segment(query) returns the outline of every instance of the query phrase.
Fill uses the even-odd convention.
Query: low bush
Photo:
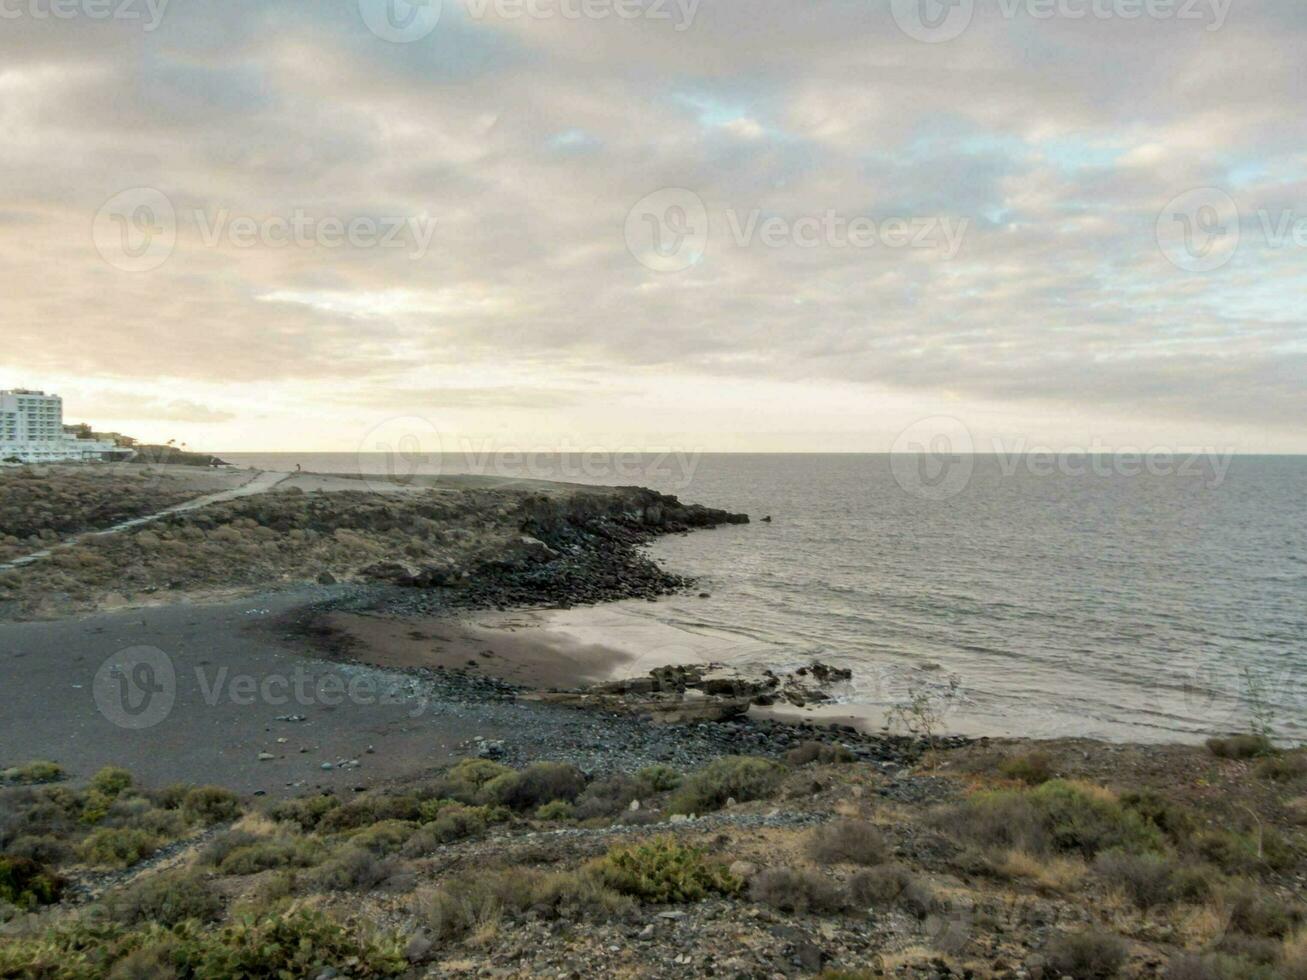
[[[80,843],[79,852],[85,863],[96,867],[120,869],[129,867],[154,854],[162,844],[162,840],[154,834],[137,828],[125,827],[121,828],[105,828],[92,832]]]
[[[316,828],[323,833],[336,833],[355,830],[385,821],[419,821],[422,817],[422,808],[419,800],[414,796],[402,795],[373,795],[327,809],[318,820]]]
[[[1116,848],[1134,852],[1163,850],[1163,837],[1159,829],[1103,788],[1071,781],[1053,780],[1031,790],[974,793],[963,805],[944,815],[942,825],[955,836],[986,848],[1023,851],[1035,855],[1077,853],[1090,860],[1100,851]]]
[[[365,847],[351,843],[326,860],[312,874],[311,880],[319,887],[335,891],[361,890],[374,888],[395,875],[400,867],[393,859],[383,857]]]
[[[1059,933],[1049,941],[1046,952],[1046,960],[1056,976],[1070,976],[1080,980],[1104,980],[1117,975],[1126,960],[1127,952],[1124,942],[1118,936],[1095,929],[1074,933]]]
[[[650,796],[660,793],[673,791],[680,786],[683,778],[680,772],[671,767],[661,764],[654,764],[640,770],[636,776],[636,782],[642,797]]]
[[[152,921],[170,927],[187,920],[216,921],[222,913],[223,905],[220,895],[202,874],[192,871],[173,871],[145,877],[106,899],[105,907],[113,919],[126,925]]]
[[[812,764],[845,764],[854,762],[856,757],[843,745],[831,745],[824,743],[810,740],[802,742],[795,748],[786,753],[785,762],[792,767],[800,767]]]
[[[494,779],[511,774],[513,770],[501,764],[486,759],[467,759],[461,761],[436,778],[424,788],[422,795],[427,798],[440,799],[451,799],[467,804],[481,803],[483,788]]]
[[[329,795],[315,795],[282,801],[274,806],[269,812],[272,819],[281,822],[293,823],[303,831],[308,832],[314,830],[325,815],[341,805],[336,797]]]
[[[348,836],[348,841],[351,846],[360,847],[375,854],[382,855],[397,852],[417,830],[417,825],[406,821],[388,820],[367,827]]]
[[[0,771],[0,782],[18,785],[36,785],[56,782],[65,778],[65,773],[61,766],[55,763],[47,761],[34,761],[18,766]]]
[[[652,794],[643,792],[640,782],[627,776],[619,774],[591,782],[575,801],[576,817],[581,820],[616,816],[627,810],[631,802]]]
[[[445,801],[435,818],[427,822],[409,838],[403,849],[403,854],[408,857],[418,857],[429,853],[441,846],[482,833],[491,822],[499,822],[503,815],[497,808],[468,806],[450,801]]]
[[[1208,749],[1215,757],[1231,759],[1247,759],[1273,755],[1277,751],[1271,741],[1264,735],[1242,734],[1221,738],[1209,738],[1206,743]]]
[[[116,798],[133,785],[133,778],[130,772],[124,769],[116,767],[105,767],[95,774],[90,781],[89,789],[110,798]]]
[[[453,879],[419,898],[418,910],[439,942],[456,941],[498,921],[503,915],[520,915],[529,912],[549,920],[611,919],[629,914],[633,908],[633,901],[606,887],[596,876],[582,873],[546,873],[516,869],[502,872]]]
[[[1195,835],[1192,842],[1194,851],[1208,861],[1228,873],[1250,873],[1262,868],[1281,869],[1293,866],[1298,861],[1295,852],[1277,832],[1270,828],[1263,828],[1260,833],[1242,833],[1230,830],[1207,830]]]
[[[236,820],[241,814],[240,798],[234,793],[216,786],[203,786],[190,790],[182,800],[180,808],[189,819],[206,824],[224,823]]]
[[[594,868],[602,882],[614,891],[654,903],[679,903],[699,901],[711,894],[735,895],[742,890],[743,885],[722,863],[708,859],[701,849],[683,845],[671,838],[660,838],[633,846],[613,848]]]
[[[558,763],[542,762],[533,764],[518,772],[508,772],[495,777],[484,785],[481,792],[484,801],[502,805],[519,812],[533,809],[555,800],[574,802],[585,788],[585,778],[575,767]]]
[[[242,831],[231,831],[211,843],[201,854],[201,862],[215,867],[222,875],[243,876],[274,869],[311,867],[320,859],[322,852],[321,845],[306,838],[289,835],[261,837]]]
[[[1172,959],[1168,965],[1165,975],[1166,980],[1286,980],[1286,976],[1267,967],[1239,957],[1219,953],[1206,955],[1183,954]]]
[[[850,819],[840,819],[815,828],[807,838],[807,852],[809,857],[820,864],[836,864],[843,863],[869,866],[884,863],[889,853],[883,837],[878,829],[868,822]]]
[[[1287,904],[1273,894],[1248,881],[1236,881],[1227,886],[1220,894],[1220,902],[1228,915],[1229,930],[1249,936],[1271,939],[1281,939],[1287,937],[1300,922],[1301,914],[1298,908]]]
[[[721,809],[730,798],[740,802],[772,798],[778,790],[785,774],[784,768],[770,760],[745,756],[728,756],[713,761],[703,768],[687,777],[669,802],[672,813],[706,813]]]
[[[1031,786],[1043,785],[1054,777],[1052,758],[1047,752],[1033,751],[1013,756],[1004,760],[999,767],[1001,774],[1007,778],[1019,781]]]
[[[48,905],[58,902],[64,889],[64,881],[42,864],[29,858],[3,854],[0,858],[0,900],[23,910],[30,910],[43,905]]]
[[[554,800],[539,807],[535,815],[537,819],[548,821],[567,821],[575,818],[575,809],[572,804],[562,800]]]
[[[1178,901],[1198,901],[1207,897],[1211,890],[1211,877],[1200,868],[1182,865],[1170,857],[1154,854],[1134,854],[1117,850],[1099,853],[1094,865],[1095,871],[1109,884],[1121,889],[1138,908],[1145,909]]]
[[[1266,757],[1258,762],[1255,772],[1260,777],[1282,782],[1292,782],[1307,779],[1307,751],[1300,750]]]
[[[845,896],[838,887],[817,872],[784,867],[762,870],[750,880],[749,894],[752,900],[786,912],[800,914],[809,913],[835,913],[846,906]]]
[[[924,918],[934,906],[934,896],[929,886],[901,865],[885,865],[860,871],[849,879],[848,888],[850,898],[858,907],[871,908],[900,907],[920,918]]]
[[[51,867],[59,867],[74,859],[76,852],[72,845],[60,838],[49,834],[40,835],[24,835],[14,838],[5,849],[5,856],[26,858]]]

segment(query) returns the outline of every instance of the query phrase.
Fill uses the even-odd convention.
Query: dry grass
[[[1007,851],[992,864],[995,870],[1011,878],[1026,880],[1046,889],[1057,892],[1065,892],[1080,885],[1088,873],[1088,866],[1082,858],[1075,856],[1039,856],[1020,850],[1013,849]]]

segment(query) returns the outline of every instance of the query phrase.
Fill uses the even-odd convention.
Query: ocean
[[[621,604],[628,614],[656,621],[695,650],[710,636],[713,659],[782,670],[819,660],[853,670],[854,680],[837,694],[841,709],[875,718],[916,699],[949,731],[1041,737],[1082,736],[1144,741],[1183,741],[1261,726],[1288,742],[1307,742],[1307,457],[1108,456],[974,456],[629,454],[435,455],[394,460],[382,454],[221,454],[238,465],[323,472],[479,473],[600,484],[641,484],[696,502],[751,514],[752,525],[659,539],[650,552],[670,570],[700,578],[701,591],[658,602]]]

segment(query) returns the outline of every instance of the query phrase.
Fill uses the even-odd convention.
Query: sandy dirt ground
[[[479,712],[473,723],[412,693],[409,679],[317,661],[268,626],[277,616],[326,593],[320,590],[213,605],[177,605],[44,623],[0,624],[0,763],[44,757],[56,760],[82,778],[109,764],[128,766],[153,786],[177,781],[222,783],[239,791],[286,795],[321,786],[346,791],[400,774],[417,773],[468,752],[462,745],[474,734],[499,738],[512,729],[512,713]],[[161,652],[172,669],[171,682],[157,666],[149,684],[172,687],[154,704],[170,704],[166,716],[146,729],[124,728],[115,697],[117,677],[97,691],[97,673],[118,654],[143,648]],[[128,693],[137,709],[144,703],[133,686]],[[359,760],[358,767],[341,768],[341,761]]]

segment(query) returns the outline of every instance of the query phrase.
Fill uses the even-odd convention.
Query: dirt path
[[[246,482],[237,487],[201,496],[155,513],[131,519],[106,529],[87,532],[73,536],[53,546],[0,565],[0,572],[25,566],[46,558],[54,553],[88,539],[117,533],[151,523],[169,515],[194,510],[213,504],[267,492],[286,480],[291,474],[269,471],[254,471]]]

